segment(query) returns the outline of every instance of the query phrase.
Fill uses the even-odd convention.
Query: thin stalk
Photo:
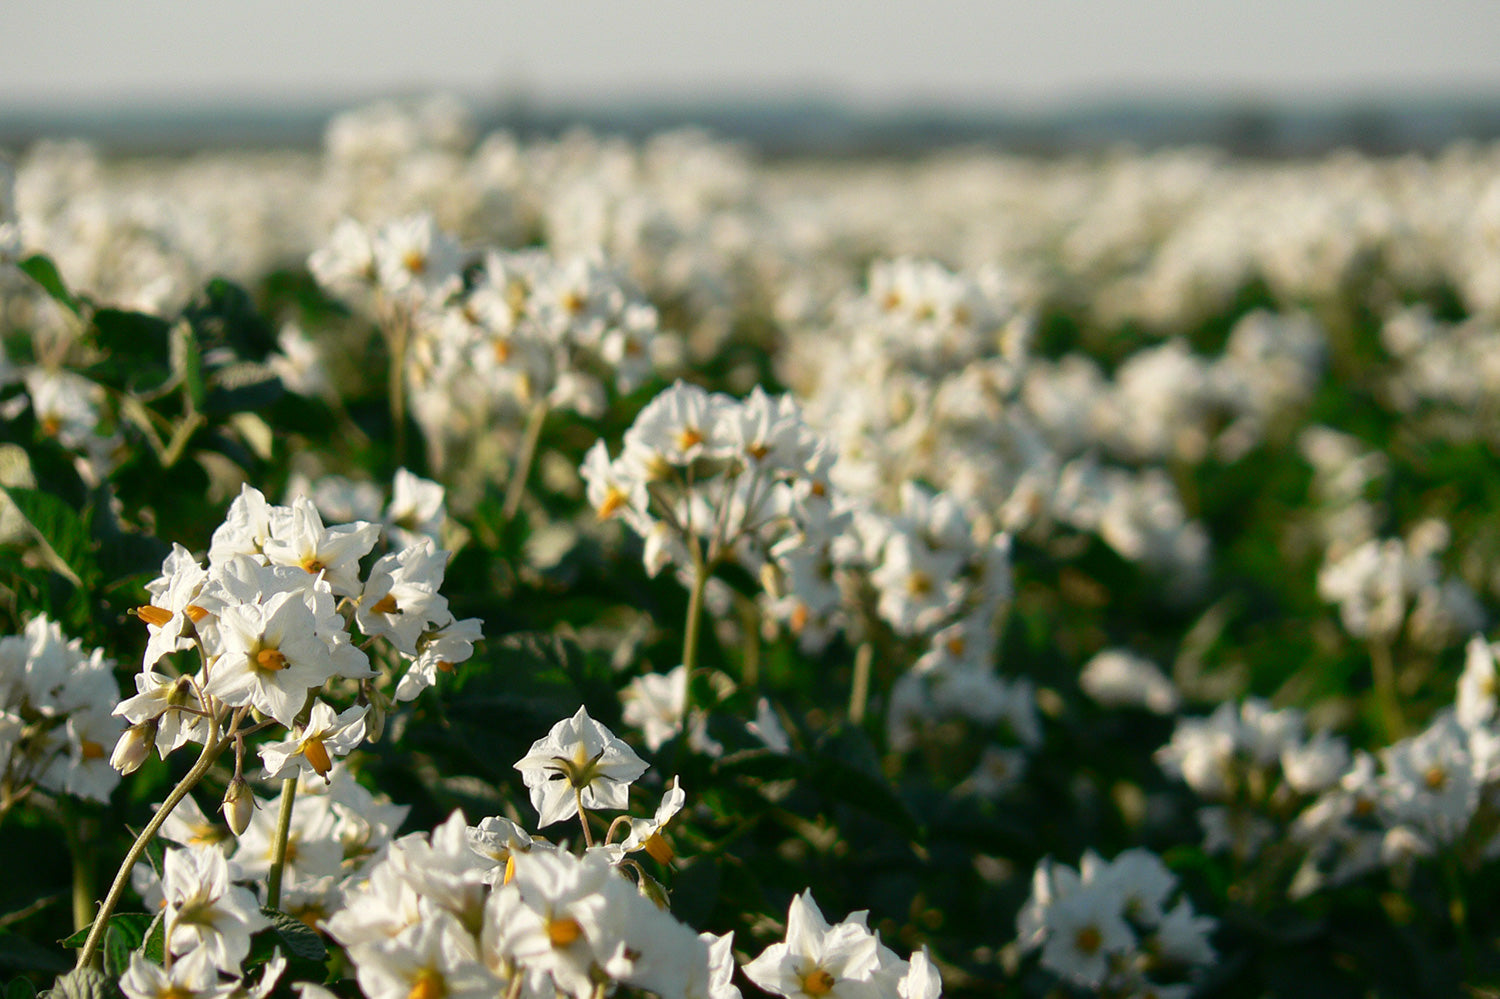
[[[534,403],[528,416],[521,447],[507,487],[502,513],[505,522],[512,520],[518,511],[535,457],[544,424],[549,411],[546,401],[542,399]]]
[[[119,869],[106,897],[100,905],[75,966],[78,970],[88,966],[97,958],[108,921],[129,881],[135,865],[156,833],[178,804],[198,783],[232,741],[232,737],[219,738],[217,721],[211,721],[209,736],[196,763],[172,791],[133,843]]]
[[[72,867],[71,897],[74,931],[82,930],[89,925],[93,907],[95,860],[93,853],[86,847],[86,831],[84,827],[88,820],[71,807],[65,805],[61,816]]]
[[[1375,691],[1387,742],[1392,743],[1400,740],[1405,735],[1405,724],[1400,702],[1394,665],[1389,644],[1382,640],[1373,640],[1369,645]]]
[[[283,780],[280,808],[273,847],[271,865],[268,877],[267,898],[267,907],[279,910],[284,871],[286,861],[292,816],[297,790],[297,777],[290,777]]]
[[[397,307],[392,313],[386,326],[389,356],[388,389],[390,409],[393,426],[396,464],[401,465],[405,464],[406,435],[405,363],[409,334],[410,318],[403,308]]]
[[[704,594],[711,571],[709,565],[705,561],[697,544],[693,542],[691,548],[693,560],[693,579],[690,591],[685,627],[682,662],[687,674],[691,678],[697,667],[697,660],[701,613]]]
[[[856,651],[850,697],[849,714],[850,721],[857,726],[863,723],[868,705],[874,650],[872,641],[866,640],[859,645]]]
[[[574,789],[578,810],[578,814],[584,835],[586,847],[591,848],[594,846],[594,842],[588,821],[587,813],[583,805],[581,797],[581,788],[575,786]]]

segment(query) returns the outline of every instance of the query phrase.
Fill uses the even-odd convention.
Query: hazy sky
[[[1156,95],[1321,100],[1431,93],[1500,96],[1500,0],[1092,0],[932,0],[898,3],[879,0],[487,0],[362,0],[0,0],[0,109],[54,105],[319,101],[442,88],[479,98],[520,93],[543,103],[815,92],[884,106],[918,99],[980,105],[1041,106],[1081,99]]]

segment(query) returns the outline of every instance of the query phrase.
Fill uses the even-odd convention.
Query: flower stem
[[[594,842],[588,821],[588,816],[581,799],[581,789],[575,786],[574,789],[578,810],[579,819],[583,829],[586,847],[591,848],[594,846]]]
[[[867,640],[858,645],[855,657],[849,708],[849,720],[857,726],[863,723],[868,704],[874,649],[871,641]]]
[[[267,907],[279,910],[284,872],[287,856],[291,822],[297,790],[297,777],[290,777],[283,780],[280,808],[275,835],[267,889]]]
[[[518,511],[535,457],[543,427],[548,413],[548,408],[545,398],[534,403],[529,413],[520,452],[517,456],[507,488],[502,511],[503,520],[508,523]]]
[[[693,544],[693,575],[686,618],[682,659],[682,663],[688,676],[692,677],[697,667],[697,659],[701,613],[704,594],[711,571],[697,547]]]
[[[97,957],[108,922],[130,878],[135,865],[158,830],[178,804],[199,782],[224,750],[232,741],[232,737],[219,738],[217,719],[210,722],[209,736],[196,763],[170,793],[132,845],[120,867],[109,890],[95,917],[75,966],[79,969],[89,966]]]
[[[1389,644],[1381,639],[1371,641],[1369,648],[1371,659],[1375,693],[1380,710],[1386,741],[1392,743],[1400,740],[1405,735],[1405,724],[1400,704],[1396,675]]]
[[[73,808],[65,805],[61,815],[72,868],[72,907],[74,931],[81,930],[89,925],[93,906],[95,858],[84,842],[87,838],[85,824],[89,821]]]
[[[396,465],[404,465],[406,445],[405,363],[410,321],[404,310],[397,309],[386,324],[386,331],[389,355],[388,388],[390,412],[393,426],[395,457]]]

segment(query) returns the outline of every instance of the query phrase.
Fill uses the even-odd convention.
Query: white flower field
[[[1463,144],[1426,156],[1251,160],[1200,148],[1022,157],[969,148],[893,158],[773,158],[688,130],[642,140],[478,134],[463,106],[437,99],[359,108],[329,122],[321,149],[123,157],[71,142],[39,141],[0,165],[0,844],[0,999],[88,999],[414,999],[1166,997],[1500,996],[1500,677],[1500,148]]]

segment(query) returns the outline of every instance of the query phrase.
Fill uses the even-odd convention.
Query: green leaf
[[[81,313],[81,302],[70,292],[52,260],[45,255],[35,254],[21,261],[17,266],[48,293],[50,297],[76,315]]]
[[[270,919],[272,924],[271,929],[285,946],[292,956],[313,961],[324,961],[327,956],[327,949],[317,932],[290,914],[269,908],[263,908],[262,913]]]
[[[0,493],[12,502],[32,528],[49,555],[49,567],[79,587],[93,588],[98,579],[98,570],[88,523],[59,497],[38,490],[0,487]]]
[[[5,986],[3,994],[4,999],[34,999],[36,994],[35,988],[29,980],[23,977],[16,977]]]
[[[105,934],[103,949],[105,971],[111,975],[117,977],[124,974],[129,966],[130,953],[140,947],[155,917],[141,913],[121,913],[112,916]]]
[[[118,989],[105,973],[93,967],[74,969],[56,980],[51,991],[47,993],[48,999],[116,999],[119,995]]]
[[[173,351],[173,362],[176,372],[180,376],[193,408],[199,411],[203,408],[206,391],[201,348],[190,324],[181,322],[173,330],[177,349]]]
[[[164,960],[165,940],[165,919],[159,915],[151,924],[148,930],[147,935],[140,948],[140,952],[148,960],[157,964],[162,964]]]
[[[94,338],[105,354],[103,359],[88,369],[88,374],[98,380],[132,390],[146,390],[155,389],[171,378],[170,359],[170,338],[171,324],[159,317],[143,313],[114,309],[100,309],[93,316]]]

